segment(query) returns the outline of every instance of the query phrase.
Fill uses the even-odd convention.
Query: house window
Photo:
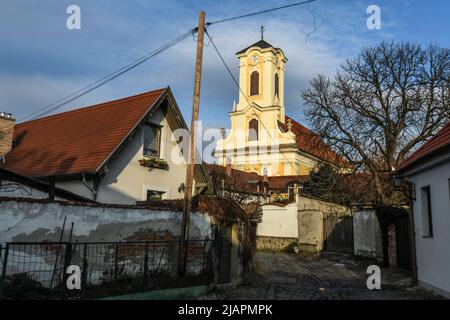
[[[156,125],[148,124],[147,123],[144,127],[144,156],[155,157],[160,157],[161,137],[161,127]]]
[[[259,123],[257,119],[252,119],[249,123],[249,130],[248,141],[257,141],[259,138]]]
[[[147,190],[147,194],[146,199],[148,201],[154,201],[163,200],[163,195],[166,193],[164,192],[152,190]]]
[[[426,186],[421,189],[421,196],[422,212],[423,236],[426,237],[433,237],[433,231],[432,212],[431,193],[430,186]]]
[[[251,74],[250,81],[250,96],[257,95],[259,94],[259,74],[257,71],[253,71]]]
[[[278,74],[275,74],[275,96],[278,97],[279,97],[279,78]]]

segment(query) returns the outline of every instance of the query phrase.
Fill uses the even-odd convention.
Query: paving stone
[[[423,289],[406,285],[408,282],[403,278],[399,281],[392,280],[389,284],[382,283],[382,290],[369,290],[366,285],[367,276],[366,269],[373,261],[352,260],[352,256],[347,255],[341,256],[334,254],[305,255],[301,254],[297,255],[280,253],[264,252],[257,252],[255,256],[255,266],[254,271],[247,273],[243,285],[218,289],[202,299],[217,299],[221,300],[234,299],[250,300],[254,299],[281,300],[329,300],[346,299],[363,300],[370,299],[379,300],[430,299],[441,299],[443,298]],[[394,275],[390,274],[388,270],[382,269],[382,279],[384,272],[394,279]],[[344,266],[340,264],[345,260]]]

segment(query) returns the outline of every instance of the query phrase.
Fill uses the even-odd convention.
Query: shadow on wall
[[[81,242],[104,241],[122,241],[130,239],[139,240],[144,240],[150,237],[159,237],[164,235],[172,237],[180,236],[182,215],[180,212],[109,206],[89,206],[32,201],[22,200],[0,201],[1,222],[0,227],[0,243],[15,241],[59,241],[60,236],[65,217],[67,216],[63,241],[68,241],[71,228],[73,222],[73,233],[72,240]],[[197,239],[212,238],[210,217],[205,214],[192,213],[190,222],[191,230],[190,236]]]

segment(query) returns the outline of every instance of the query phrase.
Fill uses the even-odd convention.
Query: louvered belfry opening
[[[275,74],[275,96],[278,97],[279,97],[279,78],[278,74]]]
[[[250,83],[250,94],[251,96],[260,94],[259,93],[259,74],[257,71],[253,71],[251,74]]]

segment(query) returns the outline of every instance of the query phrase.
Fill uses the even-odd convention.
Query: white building
[[[144,93],[138,95],[66,112],[14,125],[14,120],[9,116],[1,117],[0,128],[4,128],[0,146],[3,167],[7,170],[43,181],[86,198],[103,203],[124,204],[133,204],[138,201],[182,198],[186,174],[186,163],[182,145],[187,143],[188,129],[169,87]],[[201,192],[207,185],[206,173],[201,166],[196,166],[194,191]]]
[[[415,193],[415,200],[413,200],[413,209],[415,229],[415,237],[417,268],[417,275],[419,284],[426,288],[432,289],[445,296],[450,298],[450,122],[441,131],[400,165],[399,173],[411,182]]]

